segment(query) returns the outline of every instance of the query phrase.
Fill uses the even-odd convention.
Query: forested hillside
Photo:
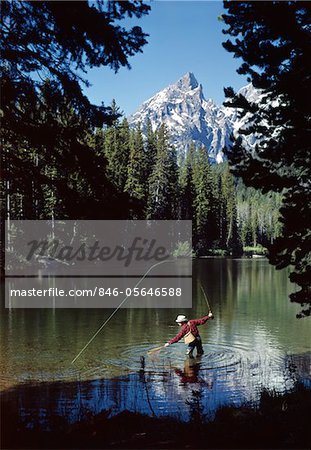
[[[64,134],[52,144],[57,151],[52,157],[48,147],[39,149],[26,147],[21,144],[15,158],[21,158],[29,167],[28,174],[24,171],[9,184],[5,201],[10,219],[67,219],[77,218],[72,213],[69,202],[64,203],[64,192],[80,197],[82,207],[80,217],[88,217],[88,211],[98,204],[97,218],[168,219],[193,219],[193,248],[199,256],[211,253],[240,256],[245,251],[263,252],[262,247],[271,242],[281,232],[278,214],[281,198],[280,194],[271,193],[264,195],[252,188],[247,188],[232,176],[227,163],[216,165],[210,163],[206,148],[192,145],[184,158],[184,151],[173,146],[167,129],[164,124],[154,132],[149,122],[145,138],[139,125],[130,128],[126,118],[121,118],[116,103],[112,102],[112,109],[115,119],[109,126],[92,129],[64,102],[62,111],[49,111],[48,120],[64,128]],[[71,133],[74,128],[79,137],[79,153],[72,151]],[[51,102],[52,87],[47,83],[43,99],[45,103]],[[38,120],[46,120],[46,113],[42,115],[38,108]],[[11,156],[7,154],[6,164],[9,171]],[[41,174],[38,179],[30,174]]]

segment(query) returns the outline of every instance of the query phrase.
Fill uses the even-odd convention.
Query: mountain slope
[[[228,145],[231,132],[241,125],[237,116],[236,111],[222,106],[218,106],[212,99],[205,99],[203,92],[202,85],[198,83],[193,73],[188,72],[175,83],[167,87],[142,104],[140,108],[129,118],[130,125],[135,127],[139,122],[144,130],[149,117],[154,129],[158,128],[162,123],[166,124],[172,137],[172,142],[176,147],[178,152],[185,152],[192,141],[197,145],[202,145],[206,147],[212,160],[222,162],[222,150],[225,145]],[[250,84],[243,89],[243,93],[255,100],[258,95],[257,91]]]

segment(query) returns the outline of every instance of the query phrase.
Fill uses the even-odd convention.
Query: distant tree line
[[[263,195],[251,188],[246,188],[241,181],[237,181],[230,172],[228,164],[212,165],[209,160],[207,149],[192,144],[186,152],[184,148],[177,149],[172,145],[169,133],[165,125],[160,126],[156,131],[152,129],[151,122],[147,121],[144,133],[140,126],[130,129],[127,119],[115,121],[113,125],[96,132],[96,148],[98,153],[103,153],[107,161],[106,173],[109,180],[119,191],[128,194],[139,208],[131,210],[129,217],[140,219],[187,219],[193,221],[193,240],[195,252],[202,255],[213,249],[221,250],[230,255],[242,255],[243,246],[256,247],[271,243],[279,235],[281,228],[278,219],[278,207],[281,202],[281,194]],[[111,108],[117,113],[118,109],[114,101]]]

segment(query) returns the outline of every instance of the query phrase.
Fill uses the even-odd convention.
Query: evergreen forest
[[[188,149],[176,148],[170,144],[170,137],[165,125],[154,131],[149,121],[144,131],[140,127],[130,128],[127,120],[120,112],[114,100],[111,107],[114,119],[112,124],[91,129],[66,101],[61,109],[53,110],[53,85],[46,83],[41,103],[36,110],[38,122],[48,121],[51,126],[62,128],[63,133],[57,132],[54,139],[50,136],[50,145],[38,146],[21,141],[14,152],[6,152],[4,160],[7,173],[14,173],[14,177],[6,177],[6,198],[2,199],[10,219],[81,219],[85,218],[175,220],[193,220],[193,248],[196,255],[214,254],[239,256],[245,253],[265,253],[265,246],[271,243],[281,233],[281,226],[278,220],[281,194],[271,192],[264,195],[253,188],[246,188],[240,179],[234,179],[227,163],[216,165],[209,163],[208,149],[195,147],[193,143]],[[72,138],[78,136],[78,143]]]

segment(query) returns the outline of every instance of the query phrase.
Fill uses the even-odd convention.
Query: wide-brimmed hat
[[[188,320],[185,315],[178,315],[175,321],[178,323],[187,322]]]

